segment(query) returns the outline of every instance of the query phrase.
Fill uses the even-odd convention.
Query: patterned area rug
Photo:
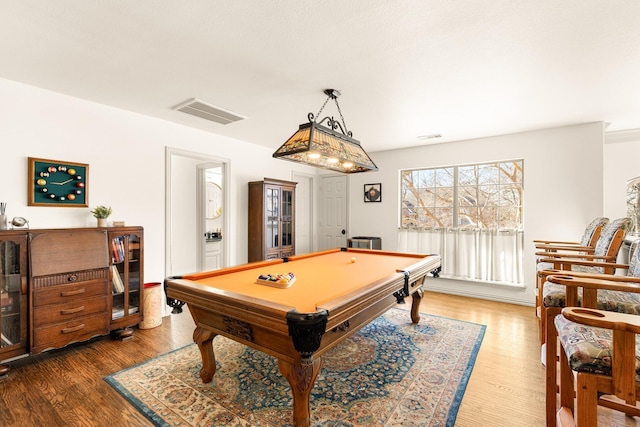
[[[453,426],[470,375],[485,331],[486,326],[423,314],[418,325],[411,325],[409,311],[392,309],[323,356],[323,364],[313,389],[310,406],[313,426]],[[219,336],[214,339],[217,370],[211,383],[203,384],[198,374],[201,366],[200,354],[196,345],[192,344],[104,378],[156,426],[292,426],[292,400],[288,383],[280,373],[275,358]]]

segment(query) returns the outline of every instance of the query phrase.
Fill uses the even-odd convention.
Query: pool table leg
[[[420,286],[412,295],[412,299],[411,316],[412,322],[416,324],[419,323],[420,317],[420,304],[422,300],[424,292]]]
[[[314,358],[312,363],[308,365],[303,365],[299,362],[293,364],[278,358],[278,363],[280,371],[284,377],[288,380],[292,391],[293,401],[293,419],[295,427],[310,427],[310,392],[314,384],[320,370],[321,364],[321,358]]]
[[[217,334],[198,326],[193,333],[193,338],[200,350],[202,361],[202,367],[199,374],[204,383],[211,382],[216,370],[216,363],[213,348],[213,340]]]

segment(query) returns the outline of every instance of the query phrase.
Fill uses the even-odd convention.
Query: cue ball
[[[350,263],[355,263],[356,262],[356,258],[354,257],[352,257],[350,261],[352,262]]]

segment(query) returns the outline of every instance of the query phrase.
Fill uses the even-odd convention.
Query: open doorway
[[[228,265],[228,241],[224,239],[229,227],[228,196],[228,180],[229,160],[214,156],[167,147],[165,159],[165,188],[166,192],[165,205],[165,276],[188,274],[205,268],[206,246],[206,234],[211,224],[207,224],[206,213],[207,204],[206,193],[207,169],[216,169],[219,173],[219,186],[221,191],[216,208],[222,214],[215,219],[221,236],[218,255],[220,267]]]

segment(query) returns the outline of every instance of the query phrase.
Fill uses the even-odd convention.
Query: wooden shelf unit
[[[144,297],[143,274],[143,227],[101,227],[92,228],[0,230],[0,327],[2,331],[0,338],[0,362],[24,355],[32,355],[110,333],[117,338],[128,338],[133,332],[130,327],[142,322]],[[113,239],[121,239],[123,258],[114,259]],[[114,292],[113,271],[118,272],[122,287],[120,292]],[[8,372],[8,366],[0,364],[0,378]]]
[[[249,182],[248,209],[248,262],[281,258],[295,255],[295,188],[298,183],[268,178],[261,181]]]
[[[113,294],[111,308],[111,330],[115,337],[126,338],[131,335],[131,326],[138,324],[142,321],[143,293],[143,273],[144,269],[143,262],[144,258],[143,251],[144,246],[143,241],[144,237],[142,227],[116,227],[108,228],[108,238],[111,246],[110,257],[111,269],[110,269]],[[118,274],[120,282],[124,288],[117,292],[114,282],[114,274]],[[118,244],[121,244],[122,254],[117,253]]]

